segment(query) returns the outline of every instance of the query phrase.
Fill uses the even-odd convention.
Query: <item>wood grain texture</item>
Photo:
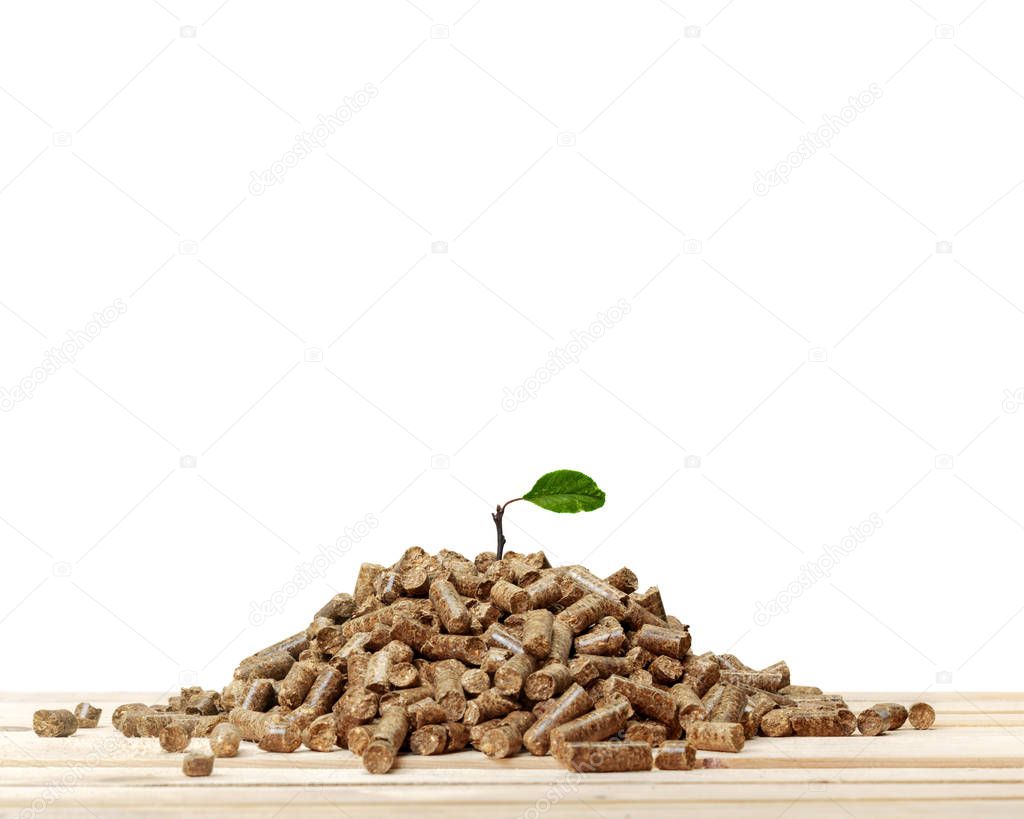
[[[244,742],[238,758],[218,760],[212,777],[191,780],[180,773],[181,755],[163,753],[155,740],[121,738],[109,725],[109,715],[120,702],[157,701],[158,695],[133,693],[12,694],[0,696],[0,816],[163,817],[198,814],[217,817],[360,816],[530,817],[648,817],[688,814],[711,817],[783,817],[1024,816],[1024,693],[946,693],[923,696],[897,692],[852,693],[845,696],[854,710],[882,701],[912,702],[924,698],[936,707],[937,721],[932,731],[902,730],[876,737],[754,739],[741,754],[698,753],[705,767],[692,771],[577,775],[557,767],[551,759],[522,755],[495,762],[473,751],[438,757],[403,756],[388,776],[370,776],[350,752],[267,754]],[[38,708],[72,707],[85,699],[105,709],[99,729],[84,729],[67,739],[40,739],[31,732],[31,713]]]

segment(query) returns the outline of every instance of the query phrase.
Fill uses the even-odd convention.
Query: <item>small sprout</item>
[[[503,534],[502,518],[506,507],[511,503],[521,500],[527,500],[547,510],[559,513],[576,513],[582,511],[593,511],[604,505],[606,495],[589,476],[575,470],[555,470],[542,476],[526,494],[496,507],[496,511],[492,515],[497,531],[497,542],[496,557],[501,559],[506,539]]]

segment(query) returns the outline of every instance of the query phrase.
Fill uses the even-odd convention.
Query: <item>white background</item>
[[[1009,0],[825,2],[367,2],[47,2],[3,3],[0,30],[0,386],[11,390],[96,312],[121,299],[127,311],[0,416],[0,633],[6,690],[166,689],[193,679],[220,688],[239,658],[302,627],[333,591],[350,589],[360,561],[391,562],[410,544],[477,552],[494,545],[490,510],[557,466],[588,471],[608,493],[607,506],[590,515],[556,516],[523,502],[508,509],[510,548],[545,549],[554,562],[585,562],[603,575],[628,563],[692,629],[696,650],[731,651],[756,667],[787,658],[795,681],[835,689],[975,690],[1020,688],[1024,411],[1024,283],[1019,229],[1024,212],[1024,68],[1019,41],[1024,9]],[[249,182],[369,82],[377,96],[259,196]],[[273,598],[324,547],[366,519],[377,525],[261,627],[249,621],[253,604]],[[502,400],[621,299],[630,310],[520,404]],[[788,158],[806,136],[875,83],[881,95],[809,156]],[[812,583],[800,571],[873,514],[883,525]],[[754,192],[756,173],[786,165],[787,182]],[[786,608],[758,621],[758,603]]]

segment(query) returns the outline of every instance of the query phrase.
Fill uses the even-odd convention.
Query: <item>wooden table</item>
[[[597,819],[678,815],[808,818],[886,816],[1024,816],[1024,693],[942,693],[927,697],[939,713],[932,731],[904,729],[878,737],[754,739],[740,754],[698,753],[706,766],[697,771],[578,775],[558,768],[551,759],[521,755],[497,763],[473,751],[433,758],[405,755],[387,776],[369,776],[350,752],[270,754],[244,743],[238,758],[218,760],[212,777],[189,779],[180,773],[181,755],[164,753],[153,739],[124,739],[110,727],[109,716],[117,703],[156,700],[151,693],[90,694],[0,695],[0,817],[164,817],[190,815],[237,817],[358,817],[363,816],[526,817],[581,816]],[[38,708],[72,707],[84,699],[104,708],[101,726],[65,739],[38,739],[31,730],[31,713]],[[913,702],[916,695],[882,692],[845,695],[854,711],[880,701]]]

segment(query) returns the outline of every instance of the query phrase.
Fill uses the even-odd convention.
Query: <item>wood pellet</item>
[[[33,715],[33,729],[39,737],[68,737],[74,734],[79,727],[77,719],[73,713],[65,708],[55,710],[37,710]]]
[[[651,769],[653,761],[652,747],[647,743],[626,740],[621,742],[569,742],[559,759],[568,769],[584,773],[607,772],[644,771]]]
[[[920,702],[914,704],[910,707],[908,717],[910,722],[914,729],[921,730],[926,730],[932,726],[935,720],[935,712],[932,706],[926,703]]]
[[[654,761],[656,768],[663,770],[690,770],[695,767],[696,757],[696,748],[687,741],[666,741],[658,748],[658,753]]]
[[[242,738],[240,731],[230,723],[222,723],[213,729],[209,737],[211,751],[215,757],[229,758],[237,755]]]
[[[182,771],[184,775],[192,777],[208,776],[212,773],[214,765],[214,755],[200,752],[191,752],[184,755],[182,763]]]
[[[162,750],[172,753],[181,752],[188,746],[191,739],[191,734],[185,727],[179,723],[171,723],[162,728],[158,736],[158,740]]]
[[[86,702],[82,702],[75,706],[74,712],[79,728],[93,728],[97,727],[102,711],[102,710]]]

